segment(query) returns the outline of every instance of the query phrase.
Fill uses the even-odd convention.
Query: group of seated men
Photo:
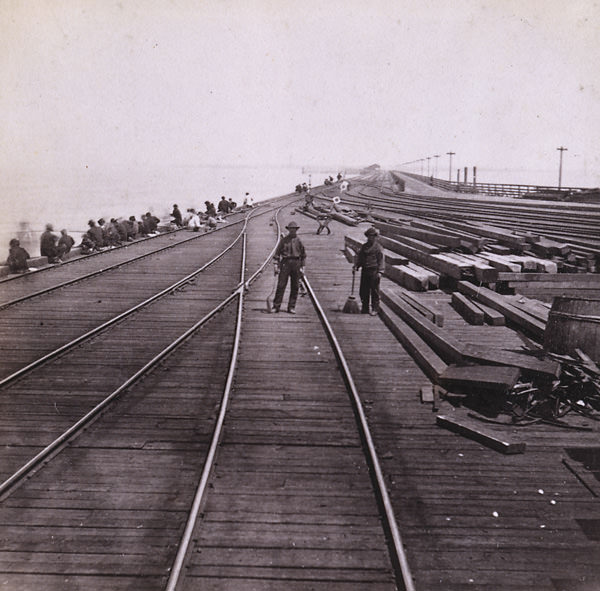
[[[154,234],[157,230],[160,219],[148,212],[141,215],[141,221],[136,220],[135,216],[130,216],[128,220],[118,220],[112,217],[108,223],[104,218],[100,218],[97,223],[91,219],[88,222],[89,229],[82,238],[81,248],[83,255],[109,247],[115,247],[138,238]]]

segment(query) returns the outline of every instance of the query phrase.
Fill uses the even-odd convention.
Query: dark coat
[[[11,273],[19,273],[24,272],[28,270],[28,266],[27,261],[30,257],[28,252],[20,246],[14,246],[9,248],[9,255],[7,260],[7,264]]]

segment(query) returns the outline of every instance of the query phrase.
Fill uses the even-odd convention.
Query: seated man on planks
[[[60,259],[63,259],[65,255],[69,253],[74,245],[74,240],[68,233],[66,229],[61,229],[61,235],[58,241],[58,246],[57,246]]]
[[[20,241],[14,237],[9,243],[9,255],[7,259],[7,264],[9,268],[9,272],[14,274],[19,273],[24,273],[28,272],[28,260],[30,257],[29,253],[25,249],[20,246]]]
[[[41,235],[40,242],[40,254],[47,257],[50,264],[63,262],[59,259],[59,255],[57,245],[57,241],[58,237],[53,233],[53,225],[49,223],[50,224],[46,224],[46,231]]]

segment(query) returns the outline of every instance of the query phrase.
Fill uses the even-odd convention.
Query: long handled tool
[[[276,288],[278,281],[278,268],[276,264],[274,267],[274,282],[273,287],[270,294],[269,295],[266,300],[266,304],[267,312],[271,313],[272,311],[272,300],[274,296]]]
[[[352,275],[352,283],[351,294],[347,299],[345,304],[343,308],[343,313],[356,314],[360,313],[360,310],[355,297],[354,298],[355,276],[355,271],[353,268]]]

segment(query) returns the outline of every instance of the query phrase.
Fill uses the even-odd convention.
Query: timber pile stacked
[[[380,231],[379,240],[384,249],[387,279],[382,282],[382,318],[432,381],[432,391],[422,393],[424,398],[442,397],[471,409],[471,417],[443,414],[438,417],[438,424],[472,437],[504,453],[522,453],[525,443],[511,441],[490,432],[493,427],[482,422],[504,425],[522,425],[542,422],[569,428],[588,428],[564,423],[563,416],[568,413],[600,420],[600,371],[584,350],[575,355],[556,355],[545,350],[542,346],[554,296],[600,297],[600,243],[592,233],[582,233],[573,241],[561,240],[559,235],[545,235],[535,230],[537,224],[529,224],[529,230],[505,228],[489,219],[460,220],[450,213],[443,216],[426,216],[423,202],[411,213],[394,210],[393,217],[380,209],[376,202],[382,191],[374,179],[370,186],[354,183],[348,196],[359,195],[363,208],[368,197],[367,210],[356,209]],[[444,327],[443,313],[417,293],[441,288],[450,295],[452,307],[470,324],[508,325],[518,331],[525,344],[521,352],[505,350],[502,345],[477,347],[463,343]],[[346,231],[344,244],[346,257],[351,262],[364,238],[364,227]]]
[[[556,296],[584,294],[590,297],[600,297],[599,252],[580,257],[573,254],[569,245],[532,234],[517,233],[486,224],[463,224],[455,222],[435,223],[418,219],[390,222],[377,216],[373,224],[380,232],[379,240],[386,252],[386,274],[403,286],[414,291],[423,291],[440,287],[455,286],[457,281],[470,281],[502,293],[518,293],[549,302]],[[345,247],[356,252],[358,243],[364,240],[360,232],[346,235]]]

